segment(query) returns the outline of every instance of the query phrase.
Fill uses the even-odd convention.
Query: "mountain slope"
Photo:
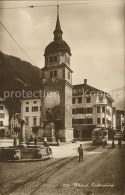
[[[41,70],[37,67],[34,66],[28,62],[22,60],[16,57],[3,54],[0,50],[0,97],[4,98],[4,94],[8,92],[18,91],[25,90],[36,90],[41,88]],[[15,113],[18,112],[20,112],[20,104],[19,97],[11,97],[13,96],[9,97],[5,100],[7,108],[8,108],[11,116]]]
[[[17,84],[17,85],[22,82],[22,86],[24,83],[28,86],[29,85],[38,85],[40,84],[41,76],[41,72],[39,68],[32,65],[29,62],[23,61],[16,57],[3,54],[4,53],[0,52],[0,86],[8,86],[8,82],[10,87],[11,86]]]

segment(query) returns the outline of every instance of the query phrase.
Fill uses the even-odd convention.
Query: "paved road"
[[[91,195],[124,195],[125,193],[124,188],[125,190],[125,145],[123,145],[121,149],[115,148],[116,149],[107,148],[103,149],[101,146],[97,147],[93,147],[88,144],[89,149],[84,152],[84,162],[78,162],[77,149],[78,144],[68,144],[60,147],[60,150],[65,151],[66,157],[64,154],[62,159],[60,158],[59,147],[55,147],[56,158],[49,160],[40,162],[20,163],[0,163],[1,169],[2,170],[0,178],[0,190],[1,194],[12,195]],[[72,152],[71,156],[67,156],[67,151],[62,149],[66,148],[73,151]],[[54,147],[53,150],[54,153]]]

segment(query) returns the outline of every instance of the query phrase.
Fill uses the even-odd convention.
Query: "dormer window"
[[[86,103],[91,103],[91,98],[92,97],[88,96],[86,98]]]
[[[103,97],[101,95],[99,98],[99,102],[102,103],[103,103]]]

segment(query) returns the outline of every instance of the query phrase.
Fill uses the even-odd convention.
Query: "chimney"
[[[87,84],[87,79],[84,79],[84,84]]]

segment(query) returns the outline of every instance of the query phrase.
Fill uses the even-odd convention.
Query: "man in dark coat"
[[[83,150],[84,152],[83,147],[81,143],[79,148],[78,146],[79,159],[79,163],[81,159],[83,162]]]
[[[120,149],[121,147],[121,138],[118,139],[118,145]]]

